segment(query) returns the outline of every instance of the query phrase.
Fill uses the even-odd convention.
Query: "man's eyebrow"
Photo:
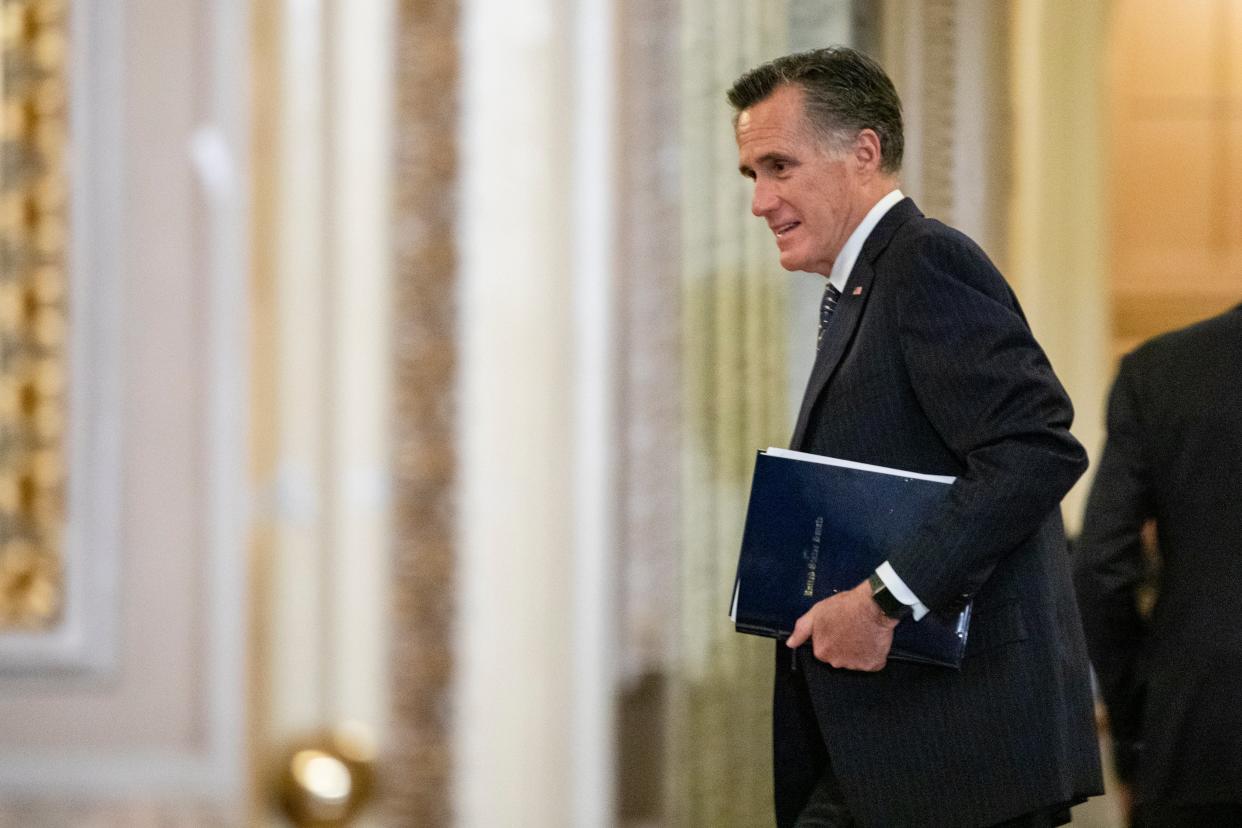
[[[779,153],[767,153],[756,159],[756,166],[764,166],[779,162],[787,164],[794,164],[792,157]],[[739,165],[739,172],[743,175],[748,177],[753,175],[754,171],[749,165]]]

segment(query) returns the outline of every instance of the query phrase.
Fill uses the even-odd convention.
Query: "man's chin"
[[[788,255],[782,254],[779,258],[779,263],[782,268],[791,272],[797,272],[803,269],[803,262],[798,258],[792,255]]]
[[[824,263],[814,259],[809,259],[797,256],[781,254],[778,261],[783,270],[795,273],[813,273],[822,275],[826,278],[831,274],[832,261]]]

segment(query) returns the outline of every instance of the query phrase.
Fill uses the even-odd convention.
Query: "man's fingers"
[[[819,653],[815,653],[817,658],[835,668],[852,670],[862,672],[878,672],[884,669],[886,665],[886,660],[852,658],[832,653],[825,652],[822,658]]]
[[[808,613],[803,615],[797,621],[793,633],[786,642],[788,647],[792,648],[796,648],[800,646],[810,638],[812,629],[812,623]]]

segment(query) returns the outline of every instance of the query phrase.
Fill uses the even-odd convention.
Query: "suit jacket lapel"
[[[874,262],[888,245],[900,227],[912,218],[923,216],[911,199],[905,198],[892,207],[879,222],[868,237],[850,274],[825,335],[810,376],[791,443],[792,448],[800,449],[814,405],[827,386],[854,335],[867,302],[871,295],[875,272]]]

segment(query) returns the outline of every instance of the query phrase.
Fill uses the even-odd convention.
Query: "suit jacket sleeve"
[[[1084,450],[1068,431],[1073,417],[1072,405],[1031,332],[1009,288],[983,252],[960,235],[920,236],[894,256],[898,273],[899,337],[906,369],[918,401],[934,428],[963,466],[943,508],[917,531],[911,542],[890,554],[889,562],[923,603],[935,610],[978,590],[1004,555],[1016,548],[1043,524],[1087,465]]]
[[[1148,467],[1143,455],[1139,377],[1133,357],[1124,360],[1110,396],[1107,421],[1108,435],[1104,453],[1087,504],[1083,528],[1075,553],[1075,580],[1088,646],[1109,714],[1119,774],[1124,778],[1130,775],[1138,739],[1143,700],[1138,665],[1147,627],[1137,608],[1136,594],[1145,571],[1141,533],[1144,522],[1155,513]]]

